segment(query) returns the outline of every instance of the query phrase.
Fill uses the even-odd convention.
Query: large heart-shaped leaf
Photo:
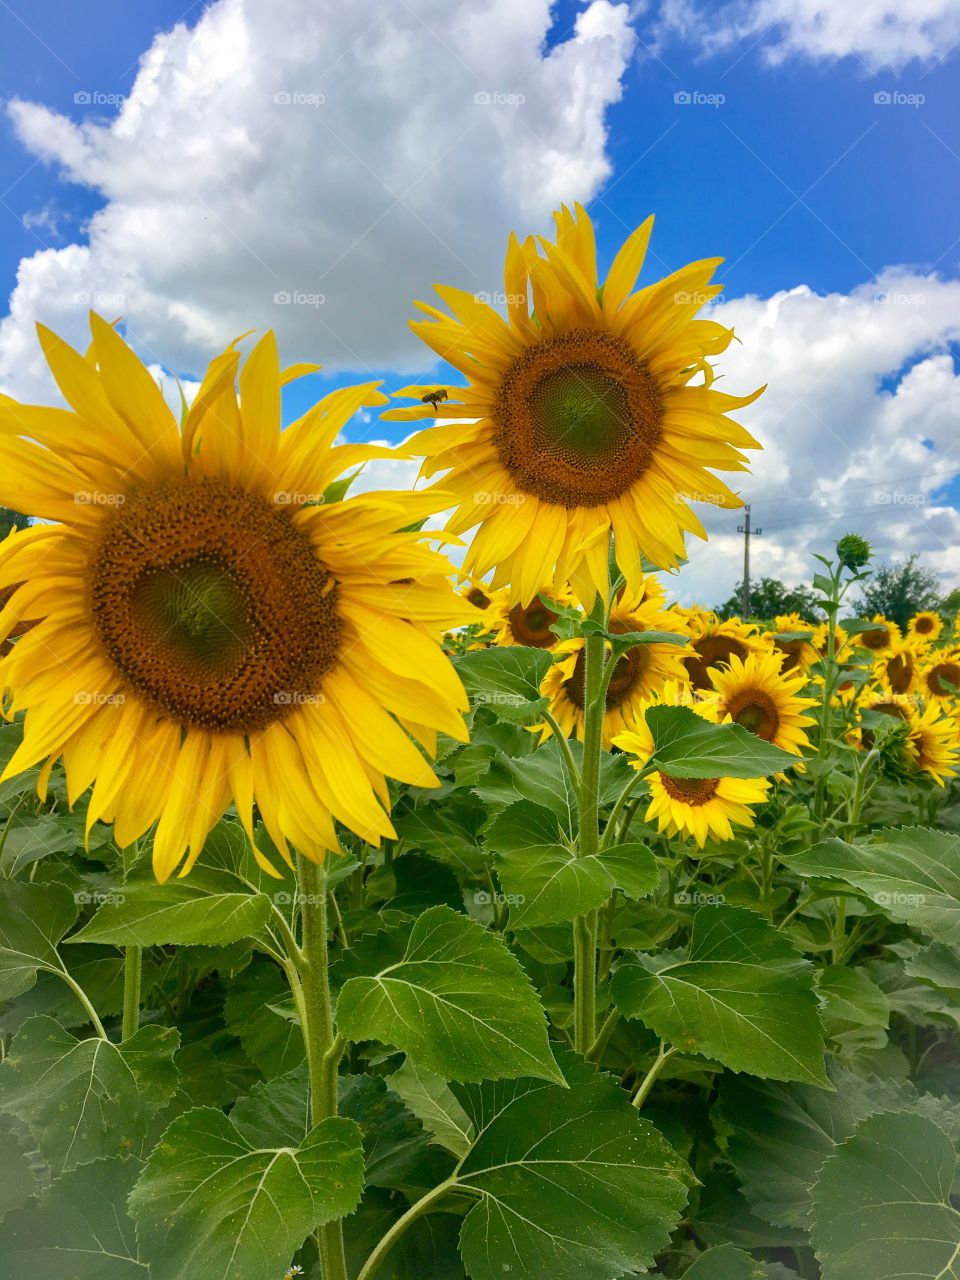
[[[867,1118],[823,1165],[814,1192],[814,1219],[812,1238],[825,1280],[862,1280],[866,1277],[900,1277],[904,1280],[960,1280],[960,1214],[949,1198],[958,1167],[953,1143],[934,1121],[911,1113],[886,1113]]]
[[[654,740],[654,751],[650,764],[671,776],[682,778],[756,778],[766,776],[796,765],[797,757],[756,736],[737,724],[711,724],[687,707],[650,707],[645,718]]]
[[[402,959],[365,976],[350,977],[343,985],[337,1003],[337,1027],[350,1040],[376,1039],[397,1046],[428,1069],[448,1079],[474,1080],[534,1074],[547,1079],[562,1080],[548,1043],[544,1014],[531,984],[516,958],[496,936],[448,907],[438,906],[425,911],[413,924]]]
[[[42,1280],[148,1280],[148,1267],[140,1258],[134,1225],[127,1213],[127,1198],[142,1166],[139,1161],[132,1159],[101,1159],[67,1173],[45,1191],[40,1200],[8,1218],[0,1229],[0,1274]]]
[[[11,1112],[27,1124],[47,1162],[57,1171],[65,1171],[103,1157],[142,1153],[152,1117],[174,1096],[178,1077],[172,1060],[180,1039],[176,1030],[147,1025],[118,1046],[101,1038],[77,1039],[51,1018],[39,1015],[25,1023],[0,1071],[0,1109]]]
[[[0,879],[0,1001],[11,999],[30,989],[36,980],[38,970],[60,971],[62,968],[56,946],[77,919],[78,907],[74,894],[64,886],[56,883],[41,885]]]
[[[570,1089],[530,1080],[453,1087],[475,1127],[477,1139],[457,1171],[457,1181],[472,1188],[481,1198],[464,1219],[459,1247],[471,1280],[501,1280],[504,1274],[560,1280],[603,1280],[649,1268],[655,1254],[665,1246],[685,1202],[690,1172],[655,1128],[641,1118],[622,1089],[607,1077],[592,1074],[578,1065],[569,1074]]]
[[[318,1226],[351,1213],[360,1199],[363,1183],[363,1154],[359,1127],[346,1117],[323,1119],[297,1146],[257,1147],[221,1111],[213,1108],[198,1108],[182,1114],[167,1128],[132,1192],[129,1205],[152,1280],[182,1280],[186,1276],[216,1276],[218,1280],[262,1280],[267,1275],[280,1275],[308,1234]]]
[[[700,1255],[693,1264],[684,1274],[686,1280],[768,1280],[770,1273],[765,1266],[731,1244],[725,1244],[713,1248]]]
[[[528,724],[541,716],[548,700],[541,696],[539,687],[554,659],[549,651],[532,647],[510,646],[476,650],[457,657],[453,663],[473,703],[490,706],[500,718]]]
[[[932,938],[955,947],[960,945],[960,836],[940,831],[914,827],[883,831],[855,844],[835,837],[783,860],[799,876],[841,882],[874,903],[893,918],[918,928]]]
[[[117,946],[194,945],[221,945],[256,936],[267,922],[272,907],[267,895],[242,892],[212,892],[189,880],[179,880],[166,884],[128,882],[110,901],[101,906],[91,920],[71,938],[71,942],[109,943]]]
[[[626,1018],[638,1018],[665,1041],[687,1053],[703,1054],[732,1069],[759,1076],[829,1085],[823,1067],[823,1043],[812,979],[812,968],[788,938],[748,909],[719,906],[701,907],[694,919],[689,948],[681,952],[637,956],[637,962],[621,964],[612,981],[612,997]]]
[[[497,870],[501,884],[511,906],[511,926],[526,928],[572,920],[604,904],[616,887],[637,898],[653,891],[660,875],[653,853],[641,844],[622,845],[595,855],[581,856],[563,840],[563,828],[558,815],[527,800],[511,805],[488,825],[484,838],[486,846],[498,854]]]

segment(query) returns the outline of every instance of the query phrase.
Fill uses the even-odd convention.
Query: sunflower
[[[675,684],[680,659],[671,650],[683,652],[678,645],[652,643],[633,646],[618,658],[607,689],[603,727],[603,746],[609,750],[612,739],[632,724],[643,701],[652,697],[670,681]],[[540,692],[550,700],[550,712],[566,736],[582,739],[584,730],[585,646],[581,637],[559,643],[555,650],[557,660],[547,673],[540,687]],[[537,725],[544,741],[553,731],[549,724]]]
[[[888,649],[874,660],[874,672],[878,681],[889,688],[895,695],[907,695],[916,688],[919,671],[918,654],[915,645],[907,641],[893,639]]]
[[[805,676],[785,676],[781,670],[781,656],[775,652],[749,655],[744,661],[733,655],[726,670],[710,670],[710,678],[717,695],[718,718],[722,720],[727,718],[781,749],[797,754],[810,745],[805,730],[815,720],[804,712],[816,704],[816,700],[800,697],[799,692],[805,685]]]
[[[529,603],[545,581],[569,582],[585,608],[608,587],[608,531],[615,534],[617,561],[631,588],[643,578],[643,556],[656,567],[674,566],[684,555],[685,532],[707,536],[687,502],[700,500],[735,509],[743,504],[711,471],[745,471],[744,449],[760,447],[750,434],[726,415],[753,402],[763,389],[742,398],[716,391],[708,358],[727,349],[734,331],[712,320],[696,319],[697,311],[721,289],[710,281],[720,259],[695,262],[659,282],[631,294],[645,257],[652,218],[632,233],[618,253],[603,284],[598,283],[593,226],[579,204],[573,214],[564,206],[555,216],[557,241],[510,238],[505,265],[506,318],[467,292],[440,286],[436,290],[455,317],[420,302],[427,318],[411,326],[435,352],[470,379],[439,406],[430,402],[431,388],[411,386],[396,393],[420,402],[383,415],[391,419],[458,419],[455,423],[419,433],[409,447],[424,456],[423,475],[447,472],[442,488],[456,492],[457,508],[446,527],[455,534],[480,525],[467,556],[466,570],[482,575],[495,568],[494,584],[510,583],[514,602]]]
[[[806,673],[817,660],[819,655],[811,642],[816,624],[805,620],[797,612],[785,615],[779,615],[775,618],[772,636],[774,647],[783,657],[781,671],[785,674],[794,670]],[[796,633],[806,633],[806,635],[796,635]]]
[[[718,778],[677,778],[660,771],[651,774],[648,779],[650,802],[645,814],[646,821],[656,820],[660,834],[690,836],[701,849],[709,836],[722,842],[734,838],[733,825],[753,827],[754,819],[751,807],[765,802],[771,783],[765,778],[748,779]],[[698,700],[693,692],[668,683],[657,698],[640,705],[631,728],[614,738],[614,745],[633,757],[631,764],[637,770],[644,769],[653,751],[653,739],[645,718],[648,708],[659,705],[688,705],[703,718],[712,721],[716,716],[715,705]]]
[[[573,602],[568,590],[555,591],[552,586],[544,586],[527,604],[511,603],[509,593],[503,590],[499,594],[490,625],[495,634],[495,644],[502,646],[519,646],[546,649],[555,649],[561,640],[551,628],[559,620],[560,614],[549,607],[544,598],[567,606]]]
[[[54,762],[63,757],[71,806],[92,784],[86,822],[112,821],[118,844],[128,846],[156,824],[152,859],[159,880],[193,865],[213,824],[233,801],[252,845],[254,801],[277,850],[290,863],[289,841],[314,861],[338,849],[334,819],[374,844],[393,833],[385,775],[428,787],[437,782],[416,742],[433,752],[438,729],[464,741],[465,695],[439,644],[441,627],[470,617],[448,583],[449,562],[402,528],[426,515],[432,505],[417,496],[374,494],[325,503],[324,491],[347,466],[391,451],[356,445],[330,446],[338,431],[358,407],[384,402],[373,383],[336,390],[281,433],[281,387],[309,365],[282,373],[272,332],[257,344],[242,367],[233,345],[213,361],[179,429],[151,375],[111,326],[93,314],[91,351],[86,359],[43,327],[39,333],[50,367],[72,411],[0,402],[0,502],[44,520],[2,544],[0,589],[19,584],[0,615],[0,641],[25,620],[36,623],[0,663],[0,686],[8,690],[7,714],[25,713],[23,740],[4,771],[4,779],[41,763],[41,792]]]
[[[931,611],[921,611],[911,617],[908,624],[908,635],[912,638],[927,643],[932,643],[938,639],[943,629],[943,622],[938,613]]]
[[[907,715],[908,730],[904,746],[907,762],[913,769],[927,774],[942,788],[945,784],[945,779],[956,776],[958,759],[960,755],[960,740],[957,723],[952,719],[942,714],[941,709],[934,703],[930,703],[922,712],[913,708]]]
[[[890,620],[879,614],[875,614],[869,621],[877,625],[858,632],[854,637],[854,643],[877,654],[888,652],[894,644],[902,640],[900,628],[894,621]]]
[[[960,688],[960,649],[943,649],[928,659],[921,669],[920,680],[925,696],[944,704],[952,703],[957,699]]]
[[[695,654],[684,659],[688,677],[696,689],[712,690],[710,672],[728,664],[734,656],[743,660],[751,653],[762,650],[768,642],[765,637],[759,636],[757,627],[734,618],[721,622],[713,612],[694,611],[689,614],[692,634],[691,646]]]
[[[470,604],[480,611],[488,611],[495,602],[497,593],[492,592],[487,584],[480,580],[468,579],[459,589],[458,594]],[[488,618],[474,618],[475,623],[488,623]]]

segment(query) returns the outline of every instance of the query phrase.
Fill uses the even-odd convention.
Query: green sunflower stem
[[[599,813],[599,784],[605,699],[605,649],[603,636],[590,634],[584,639],[584,729],[583,752],[578,791],[579,818],[578,851],[580,858],[596,855],[600,848]],[[578,918],[574,923],[574,1041],[576,1050],[585,1056],[593,1045],[596,1037],[596,1003],[597,963],[596,944],[597,922],[596,911]],[[592,617],[602,622],[606,614],[607,601],[598,595]]]
[[[125,948],[124,963],[124,984],[122,1026],[122,1040],[127,1040],[137,1032],[139,1023],[142,971],[142,951],[140,947],[131,945]]]
[[[304,898],[302,908],[302,941],[300,972],[303,991],[303,1029],[310,1075],[311,1117],[313,1126],[337,1114],[337,1076],[344,1045],[335,1028],[330,992],[328,959],[327,888],[325,868],[303,857],[298,864]],[[322,1280],[347,1280],[347,1273],[342,1225],[338,1220],[317,1228]]]

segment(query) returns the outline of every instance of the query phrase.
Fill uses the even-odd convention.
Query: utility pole
[[[750,537],[762,535],[762,528],[751,529],[751,508],[749,503],[744,505],[744,523],[738,526],[738,532],[744,533],[744,563],[741,596],[741,615],[744,619],[750,616]]]

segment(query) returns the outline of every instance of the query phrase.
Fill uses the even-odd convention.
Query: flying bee
[[[436,408],[443,402],[450,398],[446,389],[441,388],[425,394],[421,398],[421,402],[429,404]]]

